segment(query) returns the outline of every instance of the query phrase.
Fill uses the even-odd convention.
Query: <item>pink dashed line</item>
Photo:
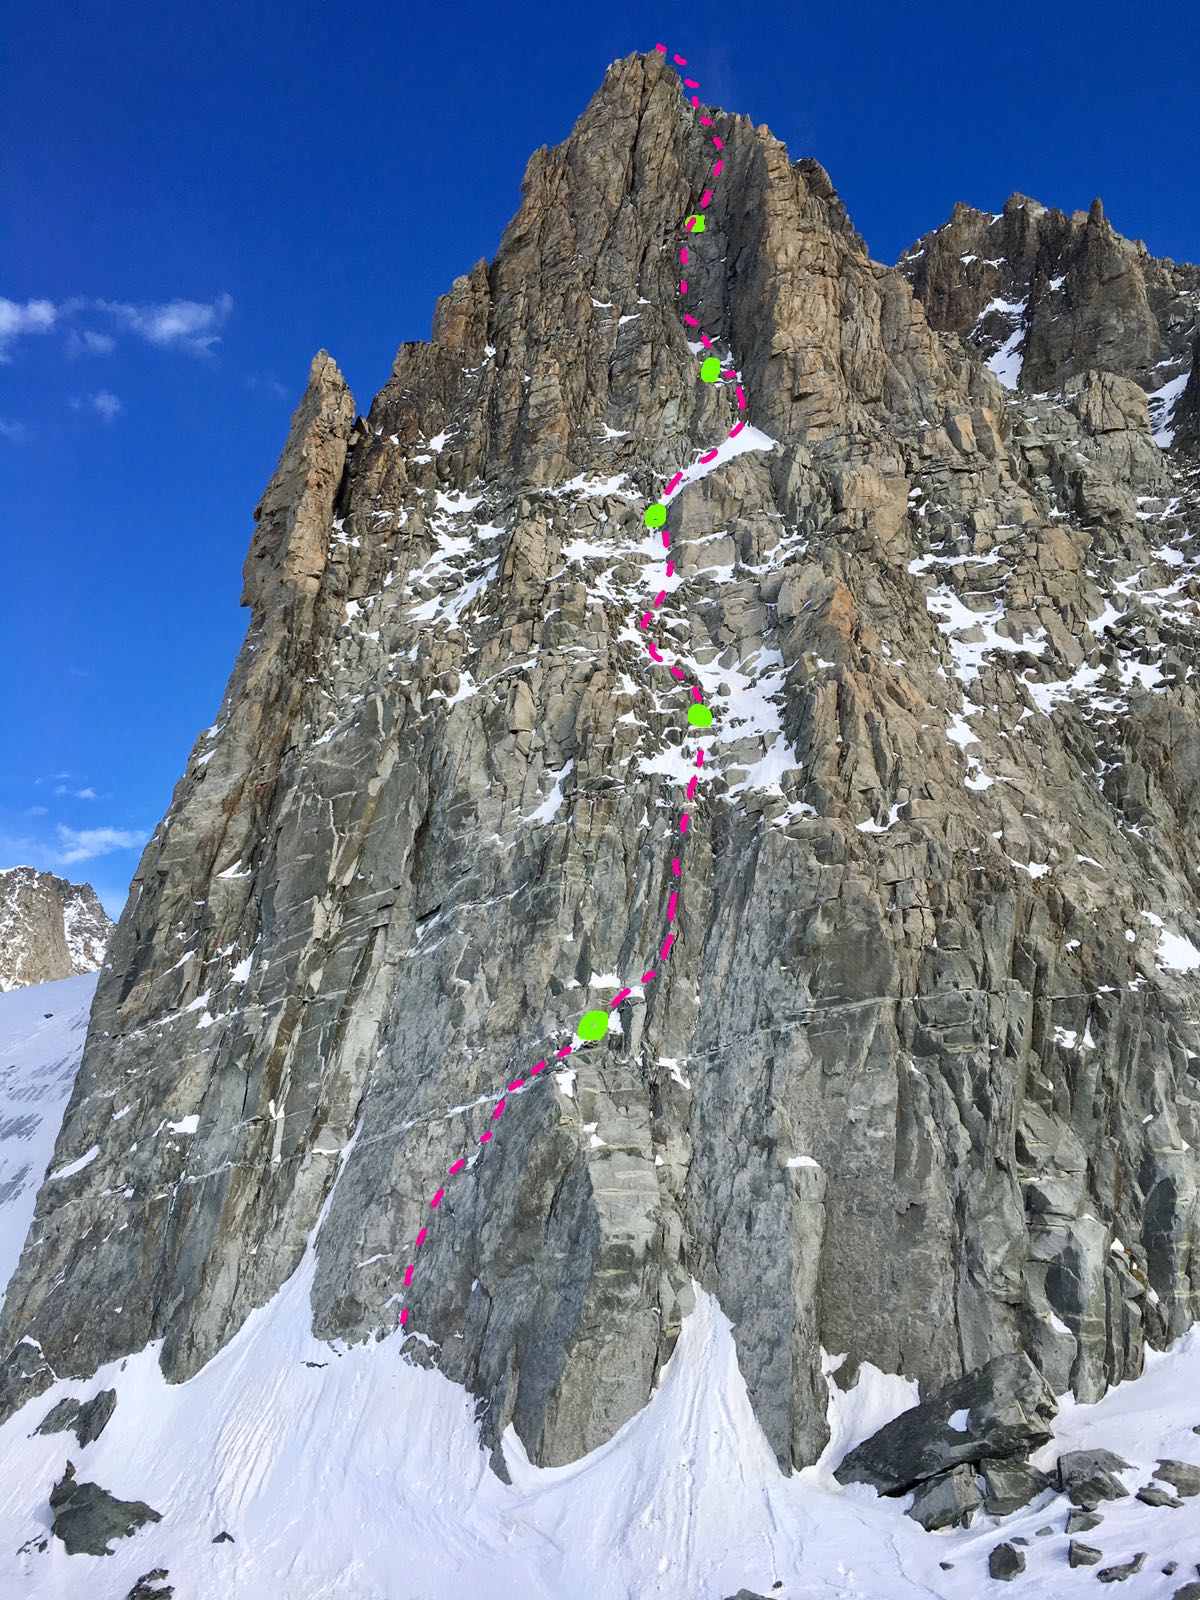
[[[678,907],[678,891],[670,892],[666,918],[668,925],[675,923]],[[660,960],[666,960],[678,935],[670,930],[660,947]],[[684,473],[680,469],[669,482],[662,498],[667,499],[683,481]],[[448,1177],[455,1177],[470,1165],[462,1156],[447,1169]],[[502,1095],[492,1111],[491,1123],[499,1122],[506,1108],[506,1098]],[[415,1272],[415,1262],[406,1265],[402,1283],[406,1291],[411,1287]],[[548,1068],[546,1058],[528,1068],[528,1078],[536,1078]],[[626,986],[608,1004],[613,1010],[631,995],[632,989]],[[704,210],[713,200],[713,187],[705,187],[697,209]],[[517,1076],[506,1086],[509,1094],[523,1088],[527,1082],[525,1076]],[[437,1210],[447,1190],[440,1186],[430,1200],[430,1210]],[[423,1225],[415,1236],[414,1253],[424,1246],[428,1229]],[[695,798],[698,778],[694,773],[685,789],[688,802]],[[689,833],[690,815],[686,810],[680,815],[679,830],[684,837]],[[720,452],[717,446],[698,457],[701,465],[715,460]],[[679,855],[671,857],[671,872],[677,880],[683,873]],[[494,1128],[487,1127],[477,1136],[480,1146],[492,1141]],[[657,664],[665,660],[652,641],[647,644],[648,653]],[[684,311],[681,318],[686,326],[699,329],[699,319]],[[641,985],[649,985],[658,975],[653,967],[641,974]],[[554,1052],[554,1059],[562,1059],[573,1053],[574,1045],[568,1044]],[[676,664],[670,664],[669,671],[680,682],[686,681],[686,673]],[[743,410],[747,407],[741,384],[736,385],[737,408]],[[402,1306],[397,1317],[402,1329],[409,1321],[409,1307]],[[697,684],[690,685],[693,703],[703,704],[702,693]],[[694,214],[685,219],[684,232],[691,234],[698,223]],[[656,596],[651,607],[655,610],[665,602],[667,592],[664,587]],[[675,575],[675,562],[667,555],[664,568],[669,579]],[[686,243],[680,246],[680,263],[689,266],[689,253]],[[711,176],[717,177],[723,172],[723,159],[714,161]],[[695,757],[696,769],[704,766],[704,750],[698,747]],[[712,340],[701,330],[700,337],[704,349],[713,350]],[[643,630],[649,627],[653,611],[644,612],[640,621]],[[701,126],[711,128],[714,120],[704,113],[698,119]],[[745,421],[739,421],[728,433],[732,439],[743,429]],[[661,538],[665,551],[670,549],[670,535],[664,527]],[[714,134],[711,142],[718,151],[725,149],[723,140]],[[697,80],[683,79],[684,88],[698,89]],[[688,292],[688,282],[681,278],[678,291],[685,296]],[[686,66],[686,59],[678,55],[672,57],[677,66]],[[668,48],[659,42],[654,49],[665,57]],[[699,109],[699,98],[693,94],[690,105]],[[721,375],[727,378],[736,378],[737,374],[732,370]]]

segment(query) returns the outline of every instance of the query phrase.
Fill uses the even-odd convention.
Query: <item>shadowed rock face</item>
[[[1022,1346],[1054,1389],[1093,1398],[1198,1315],[1195,942],[1199,758],[1193,477],[1151,442],[1137,373],[1086,369],[1055,394],[1007,393],[964,341],[935,332],[904,274],[871,262],[823,171],[742,118],[717,114],[728,166],[690,272],[689,304],[743,375],[757,445],[684,490],[670,516],[681,584],[664,609],[666,631],[715,710],[708,785],[693,806],[675,949],[658,982],[621,1007],[621,1028],[517,1096],[485,1157],[447,1187],[408,1298],[413,1351],[479,1395],[485,1440],[512,1424],[536,1461],[559,1464],[600,1443],[645,1403],[700,1281],[731,1316],[751,1400],[781,1463],[812,1461],[826,1437],[820,1346],[938,1385]],[[647,965],[661,935],[683,767],[680,698],[652,673],[636,623],[654,589],[641,506],[736,417],[730,384],[698,384],[673,290],[678,228],[704,186],[710,149],[661,61],[617,62],[564,146],[535,153],[495,261],[479,264],[437,304],[431,342],[406,344],[364,422],[331,358],[320,354],[258,515],[244,582],[251,623],[213,730],[200,739],[143,859],[115,937],[54,1168],[101,1146],[88,1165],[46,1186],[2,1318],[4,1404],[160,1338],[171,1379],[194,1373],[294,1269],[322,1210],[312,1314],[319,1335],[357,1340],[393,1331],[404,1265],[446,1167],[475,1148],[496,1091]]]

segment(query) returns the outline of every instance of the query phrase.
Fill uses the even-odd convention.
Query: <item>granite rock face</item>
[[[932,325],[973,345],[1004,384],[1030,393],[1060,390],[1067,380],[1095,370],[1118,374],[1137,383],[1148,394],[1160,442],[1195,447],[1197,313],[1200,308],[1200,268],[1150,256],[1143,242],[1125,239],[1112,228],[1099,201],[1070,217],[1016,193],[996,215],[958,204],[945,225],[920,239],[897,265],[918,292]]]
[[[142,860],[99,985],[81,1072],[30,1234],[0,1317],[3,1407],[159,1339],[169,1378],[192,1375],[290,1275],[318,1224],[313,1327],[331,1340],[393,1335],[477,1395],[487,1443],[512,1424],[535,1461],[560,1464],[601,1443],[646,1402],[699,1282],[721,1300],[757,1416],[784,1466],[812,1462],[827,1436],[822,1347],[939,1385],[1023,1349],[1052,1389],[1092,1400],[1200,1314],[1197,1202],[1200,746],[1195,469],[1150,439],[1144,371],[1172,267],[1134,262],[1120,287],[1150,307],[1127,350],[1096,280],[1086,367],[1040,357],[1060,388],[1006,390],[968,339],[939,331],[928,287],[870,260],[824,171],[742,117],[716,113],[729,179],[709,207],[688,301],[743,376],[752,447],[689,483],[670,512],[677,571],[661,633],[701,680],[716,718],[688,839],[674,951],[653,987],[636,985],[661,936],[688,754],[678,694],[652,672],[638,625],[659,570],[641,511],[669,474],[723,437],[737,415],[732,383],[700,384],[675,299],[677,230],[703,188],[711,154],[669,68],[640,55],[615,64],[564,146],[535,153],[496,258],[457,280],[436,308],[430,342],[406,344],[365,419],[322,352],[259,510],[244,577],[249,628],[214,726],[201,736]],[[513,1094],[501,1133],[445,1191],[395,1334],[405,1264],[447,1167],[477,1149],[496,1095],[633,977],[610,1034]]]
[[[51,873],[24,866],[0,870],[0,991],[97,971],[100,967],[113,926],[90,884],[74,884]]]

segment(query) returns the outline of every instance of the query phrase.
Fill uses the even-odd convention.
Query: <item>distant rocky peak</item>
[[[1149,394],[1151,423],[1160,445],[1175,443],[1173,411],[1188,380],[1200,304],[1200,267],[1152,257],[1144,244],[1115,232],[1099,199],[1070,215],[1015,192],[998,213],[984,212],[959,202],[944,225],[919,239],[897,264],[922,301],[931,326],[941,332],[958,334],[979,351],[988,367],[1007,388],[1033,392],[1058,391],[1068,380],[1090,370],[1108,371],[1137,382]]]
[[[113,925],[90,884],[78,884],[26,865],[0,870],[0,991],[100,970]]]

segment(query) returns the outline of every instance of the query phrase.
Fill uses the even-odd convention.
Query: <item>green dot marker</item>
[[[704,233],[705,229],[705,218],[703,214],[694,214],[686,220],[692,224],[690,231],[694,234]]]
[[[688,721],[694,727],[709,727],[713,721],[713,714],[708,706],[698,703],[693,703],[688,710]]]
[[[721,371],[721,364],[719,358],[711,356],[705,359],[701,365],[700,374],[702,381],[710,383],[717,381]]]
[[[644,520],[647,527],[655,529],[665,526],[667,515],[666,507],[661,503],[654,503],[648,507],[645,513]]]
[[[601,1010],[593,1010],[584,1014],[580,1020],[577,1028],[578,1036],[585,1041],[595,1041],[604,1037],[608,1028],[608,1014]]]

